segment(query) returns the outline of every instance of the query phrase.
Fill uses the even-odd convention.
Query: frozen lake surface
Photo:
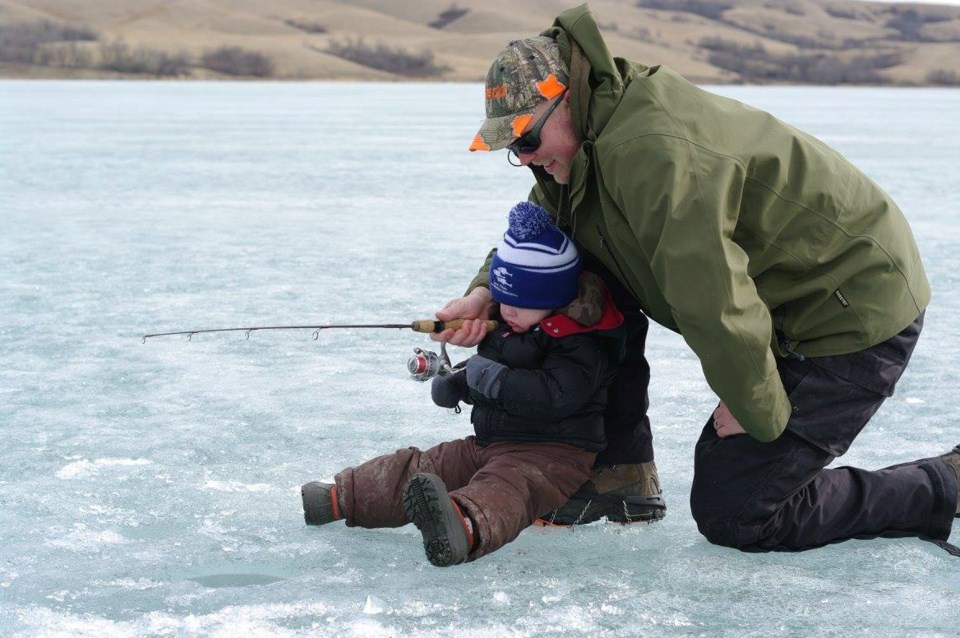
[[[570,531],[530,529],[498,553],[466,566],[440,570],[427,564],[416,529],[370,530],[304,526],[298,485],[403,446],[425,447],[470,433],[469,418],[432,406],[428,387],[406,379],[405,362],[414,347],[433,344],[410,331],[324,331],[315,342],[309,331],[218,335],[139,341],[145,332],[252,325],[407,321],[426,317],[461,291],[500,235],[509,206],[527,196],[529,173],[508,166],[504,154],[470,154],[465,151],[481,120],[481,85],[0,82],[0,599],[0,634],[23,636],[540,636],[957,636],[960,628],[960,562],[931,544],[912,539],[853,541],[798,554],[746,554],[710,545],[697,531],[688,506],[694,442],[716,401],[680,338],[654,327],[648,348],[653,374],[651,398],[657,460],[669,509],[665,520],[652,526],[587,525]],[[837,147],[895,197],[912,223],[935,294],[914,359],[898,389],[840,463],[875,468],[944,452],[960,441],[960,223],[960,90],[723,87],[716,90],[772,112]]]

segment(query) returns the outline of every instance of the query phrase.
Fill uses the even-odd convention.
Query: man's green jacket
[[[681,334],[700,360],[707,382],[748,433],[762,441],[775,440],[785,429],[791,408],[777,371],[776,358],[789,352],[812,357],[851,353],[878,344],[908,326],[926,307],[931,293],[911,230],[897,205],[877,185],[830,147],[764,112],[701,90],[664,66],[651,68],[610,55],[587,4],[563,12],[545,34],[555,38],[570,65],[571,107],[582,145],[572,164],[569,185],[559,185],[538,166],[531,198],[549,209],[582,249],[596,256],[634,294],[652,320]],[[470,286],[488,285],[486,266]]]

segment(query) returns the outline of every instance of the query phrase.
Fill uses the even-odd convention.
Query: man
[[[844,452],[894,387],[908,362],[921,328],[930,290],[910,228],[894,202],[868,178],[828,146],[762,112],[698,89],[670,70],[611,57],[587,5],[564,11],[542,36],[511,43],[496,59],[487,77],[487,117],[470,150],[508,149],[537,179],[530,198],[548,208],[585,253],[601,261],[656,322],[680,333],[699,359],[706,379],[720,400],[696,446],[691,508],[700,530],[711,542],[748,551],[801,550],[855,537],[918,536],[945,543],[959,510],[960,446],[942,456],[873,471],[847,467],[823,469]],[[437,316],[486,317],[489,293],[480,287],[487,274],[481,271],[465,298],[453,302]],[[440,336],[469,346],[485,329],[472,321],[459,332]]]

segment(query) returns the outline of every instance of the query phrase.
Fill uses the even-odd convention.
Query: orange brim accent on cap
[[[559,82],[555,74],[551,73],[545,80],[535,83],[540,94],[546,99],[550,100],[558,96],[566,90],[566,87],[563,83]]]
[[[507,148],[510,143],[518,137],[518,133],[514,132],[515,123],[523,118],[533,116],[535,109],[535,104],[534,107],[523,108],[512,114],[495,117],[488,117],[483,123],[470,145],[469,150],[474,151],[494,151]]]
[[[491,147],[486,143],[480,134],[477,134],[473,140],[469,147],[469,151],[490,151]]]
[[[514,136],[519,137],[523,132],[527,125],[531,122],[533,118],[532,114],[524,114],[513,119],[512,128]]]

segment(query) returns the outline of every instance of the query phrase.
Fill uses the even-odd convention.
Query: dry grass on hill
[[[554,0],[305,0],[137,0],[101,0],[79,3],[68,0],[0,0],[0,75],[8,77],[174,77],[186,78],[251,77],[280,79],[481,81],[493,56],[508,40],[537,33],[573,2]],[[783,82],[885,84],[959,84],[956,62],[960,57],[960,8],[934,5],[885,4],[842,0],[597,0],[591,4],[613,53],[651,64],[667,64],[698,83]],[[81,27],[94,35],[93,39],[55,39]]]

